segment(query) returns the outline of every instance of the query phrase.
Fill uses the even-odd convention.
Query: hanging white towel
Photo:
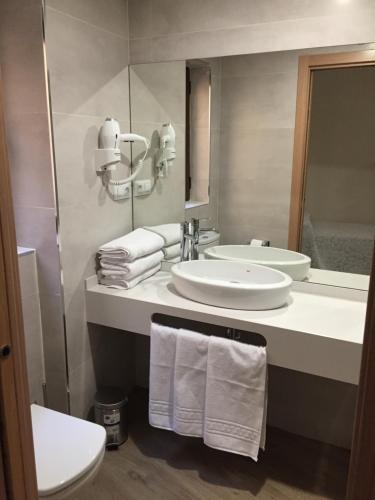
[[[149,395],[149,422],[152,426],[169,430],[173,430],[173,408],[174,386],[174,374],[176,347],[176,342],[178,330],[176,329],[152,323],[151,327],[150,346],[150,372]]]
[[[166,260],[171,260],[181,255],[181,247],[180,243],[178,243],[167,247],[163,247],[162,251],[163,251],[165,261]]]
[[[113,277],[103,276],[102,270],[98,272],[99,283],[111,288],[126,289],[130,289],[134,287],[142,281],[150,277],[158,272],[161,268],[161,264],[159,264],[132,279],[126,279],[122,277]]]
[[[177,338],[176,357],[175,361],[174,404],[174,411],[173,428],[175,432],[183,435],[203,437],[203,431],[206,381],[207,360],[209,337],[195,332],[181,329],[178,333]]]
[[[264,417],[266,390],[266,376],[267,368],[266,349],[212,336],[210,339],[208,351],[204,437],[205,444],[211,447],[251,457],[253,460],[257,461],[262,436],[262,428],[264,424]]]
[[[160,264],[164,255],[160,249],[159,251],[141,258],[129,263],[124,261],[113,260],[109,258],[103,258],[100,260],[101,272],[103,276],[118,279],[132,280],[134,278],[142,274],[148,270]]]
[[[110,257],[113,259],[122,259],[131,262],[138,258],[151,254],[160,250],[164,245],[164,239],[156,233],[139,228],[121,237],[103,245],[99,249],[99,258]]]
[[[144,229],[152,232],[157,234],[163,238],[164,242],[164,246],[170,246],[175,244],[181,240],[181,225],[178,223],[171,223],[167,224],[152,226],[145,226]]]

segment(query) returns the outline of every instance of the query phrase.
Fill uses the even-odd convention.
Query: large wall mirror
[[[195,217],[204,219],[203,229],[215,229],[220,236],[220,244],[248,245],[252,239],[270,241],[271,246],[296,250],[311,256],[312,264],[309,281],[338,286],[367,289],[375,227],[375,156],[373,136],[375,108],[373,94],[375,87],[375,53],[366,46],[346,47],[231,56],[216,58],[131,65],[130,70],[131,131],[151,137],[152,146],[140,179],[151,179],[150,191],[145,194],[133,192],[134,226],[178,222]],[[175,156],[165,176],[159,176],[160,142],[163,127],[171,123],[175,132]],[[351,54],[355,64],[349,64],[345,54]],[[133,158],[137,156],[137,146],[133,146]]]

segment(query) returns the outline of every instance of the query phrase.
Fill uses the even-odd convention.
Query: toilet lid
[[[54,411],[32,404],[31,409],[34,445],[39,496],[44,496],[52,494],[70,485],[91,469],[99,458],[105,446],[106,436],[104,428],[96,424]]]

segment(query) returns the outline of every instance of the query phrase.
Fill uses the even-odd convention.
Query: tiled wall
[[[85,315],[84,288],[84,279],[95,273],[95,253],[100,245],[131,230],[132,226],[132,205],[130,199],[115,202],[108,195],[95,169],[94,152],[98,145],[98,135],[101,124],[107,116],[118,118],[123,131],[130,130],[128,71],[128,35],[127,0],[101,1],[47,0],[46,39],[47,59],[50,82],[60,220],[61,253],[63,274],[71,409],[72,414],[86,417],[92,403],[97,384],[112,384],[126,387],[131,383],[128,372],[131,362],[131,337],[93,325],[87,326]],[[122,145],[124,164],[130,164],[129,145]],[[121,165],[115,175],[122,178],[128,174],[128,166]]]
[[[246,244],[253,238],[271,240],[272,246],[287,247],[290,191],[298,60],[298,55],[294,51],[288,52],[241,56],[222,58],[222,106],[221,113],[219,223],[223,243]]]
[[[1,0],[0,5],[0,59],[2,76],[5,120],[9,158],[12,178],[12,187],[16,221],[17,243],[21,246],[35,248],[37,252],[37,260],[44,344],[48,405],[52,408],[67,411],[66,374],[62,299],[60,281],[60,262],[56,231],[56,209],[52,158],[50,144],[50,134],[43,47],[42,13],[40,0]]]
[[[43,385],[45,381],[44,355],[43,350],[42,328],[40,302],[37,267],[36,262],[36,253],[34,249],[27,249],[18,247],[18,260],[22,303],[23,321],[25,338],[27,369],[30,397],[30,401],[44,406],[44,400]]]
[[[154,185],[151,194],[134,198],[134,227],[180,221],[184,220],[185,177],[185,61],[180,61],[157,64],[134,65],[130,69],[132,131],[145,136],[151,141],[151,148],[142,171],[137,180],[150,179]],[[171,122],[176,131],[176,157],[169,169],[167,178],[155,178],[155,171],[154,167],[159,154],[160,134],[163,123]],[[144,150],[143,145],[134,144],[133,149],[134,162],[142,156]]]
[[[286,2],[277,0],[215,0],[204,2],[200,0],[129,0],[130,24],[130,59],[132,63],[221,56],[226,55],[287,50],[303,48],[374,42],[375,36],[375,6],[373,0],[354,0],[350,1],[326,0],[293,0]]]

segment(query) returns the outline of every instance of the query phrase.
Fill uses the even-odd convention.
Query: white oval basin
[[[292,280],[289,276],[279,271],[266,267],[248,263],[218,260],[195,260],[175,264],[171,269],[173,283],[178,292],[185,297],[201,303],[227,308],[251,310],[275,309],[286,304],[290,291]]]
[[[311,263],[311,259],[306,255],[289,250],[271,247],[258,247],[247,245],[221,245],[206,249],[204,253],[206,257],[210,259],[229,260],[241,262],[250,262],[256,264],[270,267],[286,273],[295,281],[301,281],[307,277]]]

